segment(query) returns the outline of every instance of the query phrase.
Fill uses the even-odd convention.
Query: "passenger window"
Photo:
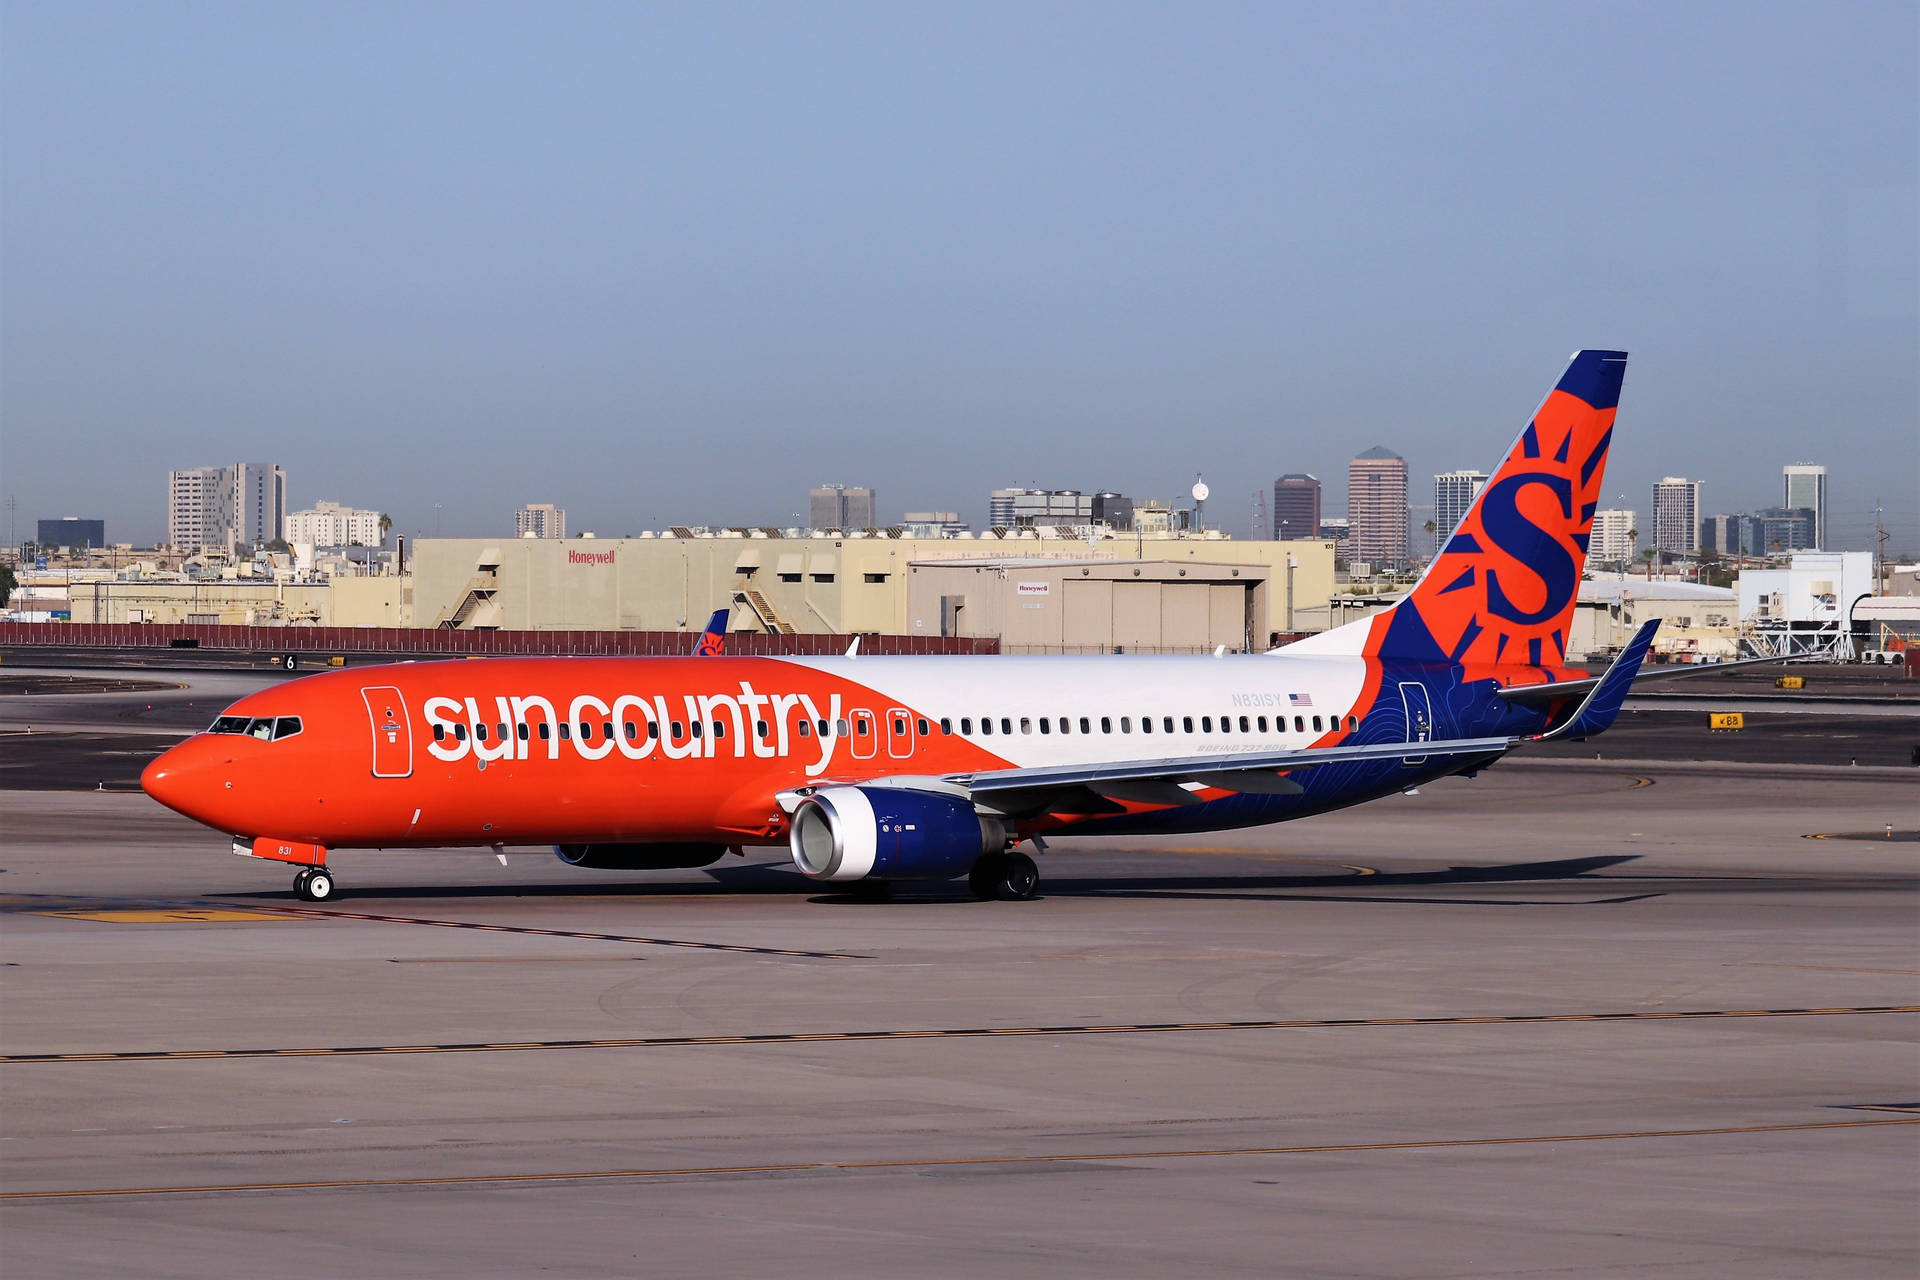
[[[1084,734],[1091,732],[1090,718],[1086,717],[1081,717],[1079,723],[1080,732]]]
[[[1202,732],[1207,733],[1213,732],[1212,720],[1210,716],[1203,716],[1201,719]]]
[[[1312,718],[1312,727],[1315,732],[1322,732],[1322,716],[1316,714]]]
[[[850,733],[850,726],[847,718],[840,718],[835,721],[835,730],[838,737],[847,737]]]
[[[273,737],[276,741],[299,734],[302,729],[302,721],[297,717],[278,717],[274,723]]]
[[[1347,718],[1347,727],[1349,731],[1357,730],[1358,724],[1358,719],[1350,714]]]
[[[1023,716],[1020,721],[1021,731],[1024,734],[1031,734],[1033,730],[1031,719]]]
[[[550,724],[542,720],[538,727],[538,737],[543,741],[550,740]]]
[[[660,736],[660,728],[659,723],[649,720],[647,724],[647,735],[650,740],[657,740]]]
[[[1120,726],[1122,734],[1131,734],[1131,724],[1130,717],[1124,716],[1120,718]]]
[[[1250,727],[1249,718],[1245,716],[1239,716],[1239,728],[1242,733],[1246,733],[1250,731]]]
[[[893,734],[897,737],[904,737],[908,729],[908,722],[906,717],[902,716],[896,716],[893,720]]]
[[[1100,719],[1101,731],[1104,734],[1112,734],[1112,722],[1111,717],[1103,717]]]
[[[725,722],[716,721],[712,723],[712,736],[717,739],[725,737]]]
[[[822,738],[826,738],[831,737],[829,721],[822,719],[816,722],[818,736]],[[844,733],[844,722],[842,722],[843,726]]]
[[[1009,736],[1012,732],[1012,723],[1010,718],[1006,717],[1001,717],[1000,722],[1001,733]]]
[[[1268,733],[1268,718],[1264,715],[1257,717],[1257,731],[1263,734]]]
[[[989,718],[983,718],[981,722],[981,731],[982,735],[991,735],[993,731],[993,721]]]
[[[917,723],[917,729],[920,736],[927,736],[930,732],[929,722],[924,718],[918,718]]]
[[[528,741],[530,736],[530,729],[528,723],[521,722],[516,724],[516,735],[520,741]]]
[[[499,739],[504,742],[508,740],[509,736],[509,731],[506,723],[499,723],[495,725]]]
[[[866,737],[870,735],[871,729],[870,721],[864,717],[860,717],[855,720],[855,728],[857,736],[862,737]]]
[[[1305,731],[1305,722],[1303,716],[1297,715],[1294,718],[1294,730],[1296,733]]]
[[[488,741],[487,726],[484,724],[477,724],[474,731],[476,740],[483,742]]]
[[[433,736],[435,741],[444,741],[446,734],[446,727],[444,724],[436,723],[433,728]]]
[[[579,722],[578,729],[578,736],[581,741],[591,741],[593,737],[593,725],[589,722]]]
[[[1144,716],[1140,718],[1141,731],[1146,734],[1150,734],[1154,731],[1153,724],[1153,720],[1151,716]]]
[[[1163,732],[1170,734],[1174,732],[1174,721],[1171,716],[1163,717]],[[1188,726],[1189,732],[1191,727],[1190,722]]]
[[[951,735],[953,731],[952,722],[951,718],[944,717],[939,720],[940,730],[943,735]]]
[[[1059,732],[1064,735],[1071,733],[1071,721],[1069,717],[1063,716],[1059,718]]]
[[[628,741],[633,741],[637,740],[639,727],[637,723],[630,721],[623,722],[625,735]]]
[[[1190,734],[1194,732],[1194,724],[1191,716],[1182,717],[1182,724],[1183,732]]]
[[[971,718],[966,717],[962,717],[960,721],[960,733],[964,736],[970,736],[973,731]]]
[[[454,737],[456,741],[463,742],[467,740],[467,727],[463,724],[456,724],[454,727]]]
[[[797,725],[798,736],[804,738],[811,737],[811,722],[802,718]]]
[[[602,726],[603,734],[606,740],[610,741],[614,739],[615,735],[614,727],[612,722],[603,722]]]
[[[699,739],[703,737],[704,730],[702,722],[694,721],[689,724],[691,735],[694,739]]]
[[[565,741],[571,740],[571,722],[560,722],[558,725],[558,735],[560,740]]]
[[[764,740],[770,736],[770,726],[764,719],[755,721],[757,735]]]
[[[674,720],[671,724],[671,734],[674,739],[680,739],[686,737],[686,731],[685,726],[680,722]],[[566,737],[565,730],[566,726],[562,724],[562,737]]]
[[[1048,717],[1041,717],[1039,720],[1039,727],[1042,734],[1050,734],[1050,721]]]

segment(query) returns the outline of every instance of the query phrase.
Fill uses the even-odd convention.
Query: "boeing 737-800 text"
[[[1015,846],[1059,834],[1186,832],[1260,825],[1331,811],[1489,765],[1525,741],[1597,734],[1612,722],[1653,638],[1649,622],[1599,679],[1566,666],[1565,648],[1625,370],[1624,352],[1578,352],[1418,584],[1393,608],[1267,654],[1213,656],[780,658],[724,656],[713,628],[689,658],[521,658],[431,662],[322,673],[251,695],[146,768],[142,786],[161,803],[233,836],[236,851],[298,865],[297,891],[313,900],[332,893],[331,849],[553,844],[564,861],[589,868],[701,867],[742,846],[787,844],[800,872],[824,882],[968,879],[981,897],[1030,898],[1038,882],[1035,862]]]

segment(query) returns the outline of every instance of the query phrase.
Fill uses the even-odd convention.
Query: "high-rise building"
[[[1134,501],[1130,497],[1111,491],[1100,491],[1091,498],[1091,521],[1115,531],[1131,531],[1134,526]]]
[[[216,467],[170,471],[169,479],[167,539],[170,546],[185,553],[193,553],[210,546],[225,546],[227,519],[222,515],[225,469]]]
[[[381,544],[380,513],[370,509],[351,509],[329,501],[318,501],[313,508],[290,513],[286,519],[286,541],[292,544],[307,544],[318,547],[377,546]]]
[[[875,527],[875,497],[872,488],[829,485],[810,490],[810,525],[816,529],[862,529]]]
[[[1436,548],[1444,543],[1465,517],[1489,479],[1486,473],[1474,470],[1458,470],[1434,476]]]
[[[1662,553],[1689,554],[1698,549],[1698,524],[1702,483],[1671,476],[1662,479],[1653,486],[1653,546]]]
[[[1273,488],[1273,503],[1270,524],[1272,537],[1276,540],[1311,540],[1318,536],[1322,519],[1320,482],[1312,475],[1304,473],[1287,473],[1275,481]]]
[[[1752,516],[1758,526],[1757,537],[1758,544],[1751,553],[1768,555],[1801,550],[1812,550],[1817,533],[1817,516],[1814,508],[1804,507],[1763,508]]]
[[[516,537],[530,536],[540,539],[564,539],[566,535],[566,510],[551,504],[528,504],[516,513]]]
[[[1810,464],[1791,464],[1783,468],[1783,509],[1810,509],[1813,513],[1812,550],[1828,550],[1828,533],[1827,470],[1825,466]]]
[[[285,470],[271,463],[237,463],[230,466],[173,471],[169,473],[168,541],[176,550],[191,551],[214,548],[231,550],[238,546],[260,547],[285,537]]]
[[[1748,513],[1732,513],[1709,516],[1701,520],[1698,546],[1701,551],[1712,551],[1724,556],[1753,556],[1766,554],[1764,532],[1758,518]]]
[[[284,539],[286,510],[285,473],[279,466],[267,463],[238,463],[233,469],[233,543],[257,548]]]
[[[1589,568],[1607,565],[1626,566],[1632,562],[1637,553],[1634,543],[1637,531],[1635,510],[1627,509],[1602,509],[1595,512],[1589,543],[1587,562]]]
[[[1096,521],[1096,497],[1073,489],[1047,490],[1043,489],[1011,488],[991,490],[989,500],[989,527],[1013,528],[1040,525],[1086,525]],[[1125,518],[1131,523],[1134,517],[1134,502],[1118,494],[1104,493],[1098,496],[1100,509],[1121,514],[1123,502]]]
[[[42,519],[37,522],[37,545],[42,548],[63,547],[77,550],[105,547],[104,521],[100,519],[84,519],[73,515],[55,519]]]
[[[1350,562],[1382,567],[1403,563],[1408,557],[1408,469],[1404,458],[1383,447],[1377,446],[1358,455],[1349,465],[1348,504]]]

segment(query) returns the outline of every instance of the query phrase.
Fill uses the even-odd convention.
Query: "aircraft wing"
[[[1115,801],[1173,805],[1202,803],[1195,790],[1209,788],[1252,794],[1297,794],[1302,788],[1283,774],[1296,770],[1342,763],[1398,759],[1457,759],[1462,769],[1496,760],[1517,742],[1510,736],[1408,743],[1403,742],[1282,751],[1227,754],[998,770],[949,776],[948,780],[967,788],[976,801],[1012,812],[1088,812],[1119,811]],[[1075,791],[1096,802],[1092,809],[1070,807]]]

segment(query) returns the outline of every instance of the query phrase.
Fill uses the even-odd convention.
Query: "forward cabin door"
[[[389,686],[363,687],[362,694],[370,719],[373,740],[372,761],[372,776],[383,778],[405,778],[411,775],[412,755],[411,731],[402,694],[399,689]]]
[[[1406,682],[1399,685],[1407,722],[1407,739],[1409,743],[1424,743],[1432,740],[1432,714],[1428,692],[1423,684]],[[1403,757],[1403,765],[1415,765],[1424,763],[1428,757],[1424,755]]]

